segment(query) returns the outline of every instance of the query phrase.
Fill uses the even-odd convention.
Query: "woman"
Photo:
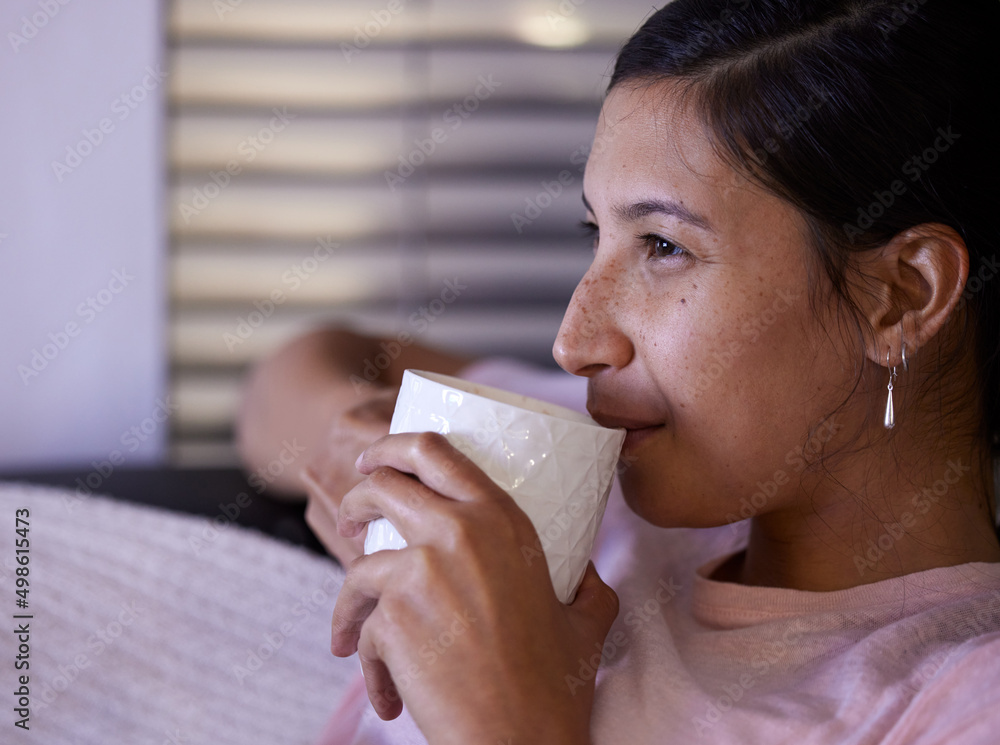
[[[481,472],[436,435],[399,435],[376,440],[356,462],[363,480],[341,499],[343,447],[320,448],[308,475],[311,520],[334,550],[349,558],[367,521],[385,514],[408,540],[407,550],[372,554],[352,563],[333,618],[333,653],[360,655],[368,696],[381,718],[394,719],[405,708],[429,743],[773,742],[992,743],[1000,716],[1000,548],[996,533],[992,462],[998,443],[1000,304],[996,280],[995,174],[1000,163],[988,103],[997,90],[996,61],[988,51],[998,27],[998,4],[835,0],[678,0],[653,15],[620,52],[585,173],[586,225],[594,235],[594,262],[571,300],[553,352],[559,365],[587,381],[587,409],[603,424],[628,428],[620,482],[632,516],[612,513],[596,562],[613,590],[590,568],[572,605],[557,603],[544,568],[524,562],[519,548],[537,540],[529,521]],[[260,373],[249,394],[295,377],[330,392],[309,426],[315,440],[342,404],[320,334]],[[364,405],[334,429],[333,440],[382,434],[390,394]],[[410,742],[403,731],[352,722],[342,742]],[[446,358],[427,361],[455,372],[465,361]],[[248,406],[245,431],[266,420]]]

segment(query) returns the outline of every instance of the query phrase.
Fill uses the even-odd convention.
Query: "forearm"
[[[288,494],[305,493],[297,475],[325,440],[329,425],[336,413],[357,402],[359,396],[371,393],[374,388],[398,385],[405,369],[414,367],[452,374],[468,363],[469,359],[414,345],[384,348],[380,339],[362,336],[340,329],[323,329],[297,338],[257,365],[246,380],[236,424],[236,442],[244,466],[252,473],[260,474],[271,490]]]

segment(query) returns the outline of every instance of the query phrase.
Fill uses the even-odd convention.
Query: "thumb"
[[[575,617],[574,624],[588,637],[603,643],[619,611],[619,601],[616,592],[601,580],[593,563],[589,562],[573,603],[569,606]]]

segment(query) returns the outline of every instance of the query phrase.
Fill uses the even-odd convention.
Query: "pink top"
[[[931,570],[837,592],[815,592],[742,586],[708,579],[715,567],[745,544],[745,524],[712,529],[658,529],[630,513],[615,488],[593,557],[601,577],[618,592],[622,609],[604,645],[566,682],[571,686],[598,672],[592,730],[595,745],[690,743],[800,743],[924,745],[952,743],[994,745],[1000,741],[1000,564],[975,563]],[[321,741],[322,745],[406,745],[426,742],[406,713],[394,722],[384,723],[371,710],[359,675]],[[463,377],[582,409],[586,381],[503,360],[472,364]]]

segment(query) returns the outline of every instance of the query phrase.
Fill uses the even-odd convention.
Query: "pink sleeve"
[[[882,745],[994,745],[1000,740],[1000,640],[1000,632],[977,638],[978,639],[960,647],[961,656],[945,662],[939,670],[927,670],[932,679],[911,702],[907,711],[883,741]]]
[[[364,677],[359,669],[352,683],[346,690],[343,695],[339,706],[328,723],[323,733],[317,741],[316,745],[348,745],[353,742],[361,721],[364,712],[369,705]]]

